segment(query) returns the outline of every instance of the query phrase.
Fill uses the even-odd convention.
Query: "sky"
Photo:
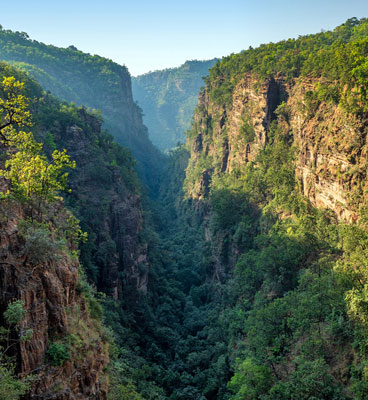
[[[187,0],[181,1],[169,0],[137,0],[133,1],[119,0],[18,0],[13,2],[0,0],[0,24],[6,29],[26,32],[32,39],[62,47],[73,45],[84,52],[101,55],[127,67],[133,76],[155,70],[179,66],[187,60],[197,59],[202,60],[225,56],[263,43],[274,42],[292,37],[332,29],[352,17],[368,17],[368,0],[280,0],[276,1],[264,0]]]

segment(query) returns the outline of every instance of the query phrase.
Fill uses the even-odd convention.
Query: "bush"
[[[6,311],[4,313],[4,317],[8,325],[14,326],[18,326],[26,316],[26,311],[24,308],[24,302],[21,300],[14,300],[8,304]]]
[[[39,265],[47,263],[49,261],[57,261],[60,257],[61,252],[65,246],[65,240],[63,239],[55,240],[52,236],[49,226],[45,223],[39,223],[35,221],[27,220],[19,222],[20,234],[25,239],[25,249],[26,261],[34,265]]]
[[[61,343],[55,342],[50,345],[47,351],[47,358],[50,364],[54,366],[62,366],[65,361],[70,359],[70,353],[69,346],[63,343]]]

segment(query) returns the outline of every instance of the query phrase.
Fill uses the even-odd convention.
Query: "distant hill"
[[[130,148],[138,162],[139,171],[146,181],[154,181],[155,169],[159,164],[160,154],[150,141],[148,137],[147,129],[143,124],[140,108],[133,101],[130,75],[126,67],[100,56],[84,53],[73,46],[66,48],[60,48],[31,40],[26,33],[0,29],[0,59],[26,71],[40,83],[44,89],[61,99],[95,109],[101,110],[104,121],[104,125],[119,143]]]
[[[198,100],[198,93],[200,89],[204,84],[202,78],[208,75],[208,70],[216,63],[217,59],[205,61],[187,61],[180,67],[151,72],[137,77],[132,77],[132,86],[134,98],[143,110],[144,114],[144,122],[148,127],[150,138],[154,144],[162,150],[166,150],[176,146],[178,142],[183,142],[185,137],[184,132],[189,129],[193,112]]]

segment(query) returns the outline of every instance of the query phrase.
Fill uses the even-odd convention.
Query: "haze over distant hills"
[[[148,128],[151,141],[162,151],[175,147],[178,142],[183,142],[185,137],[185,131],[189,129],[192,116],[198,100],[198,94],[201,87],[204,86],[203,77],[208,76],[208,70],[216,63],[217,59],[202,61],[194,60],[186,62],[178,68],[173,68],[151,72],[136,77],[132,77],[132,84],[133,96],[143,110],[144,116],[144,122]]]

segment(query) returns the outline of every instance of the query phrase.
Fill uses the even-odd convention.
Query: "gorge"
[[[155,139],[164,155],[152,144],[143,121],[144,102],[134,103],[128,69],[104,58],[84,53],[73,47],[63,49],[39,43],[18,32],[0,30],[1,131],[0,191],[0,399],[225,400],[270,399],[367,399],[367,341],[368,235],[367,230],[368,20],[352,18],[333,30],[268,44],[217,60],[184,63],[185,79],[174,69],[133,78],[135,89],[153,107],[147,121],[157,133],[166,126],[165,134]],[[198,76],[208,70],[192,119],[188,115],[198,88]],[[181,127],[187,126],[186,143],[176,146]],[[171,89],[178,81],[180,89],[189,83],[185,93]],[[61,165],[60,172],[48,167]],[[60,155],[65,150],[70,160]]]

